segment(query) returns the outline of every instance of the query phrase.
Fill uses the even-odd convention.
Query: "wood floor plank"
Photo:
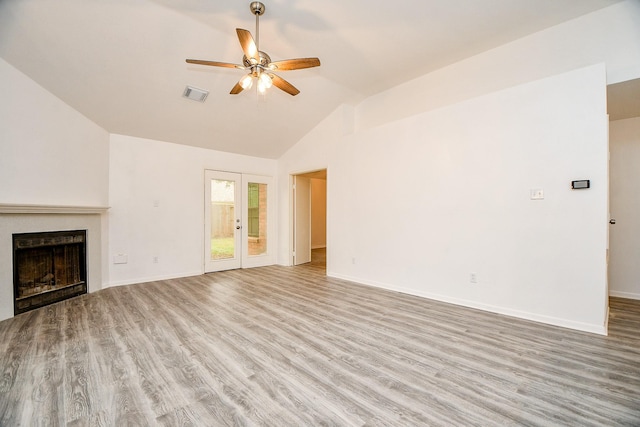
[[[326,277],[320,262],[292,268],[275,266],[109,288],[26,313],[0,323],[0,425],[85,425],[108,426],[135,425],[190,426],[210,425],[285,426],[315,425],[356,426],[425,425],[640,426],[640,302],[611,297],[610,336],[599,336],[460,307]]]
[[[59,305],[47,306],[42,311],[43,317],[42,325],[36,337],[37,356],[31,370],[34,388],[31,397],[31,402],[33,406],[33,413],[41,415],[34,420],[34,424],[41,425],[60,425],[64,423],[65,417],[64,409],[63,378],[64,367],[63,360],[63,353],[61,344],[63,341],[62,330],[59,323],[62,315]]]
[[[2,374],[0,385],[0,425],[15,425],[27,423],[32,419],[33,407],[30,396],[33,392],[33,384],[38,382],[33,380],[32,371],[37,365],[37,337],[44,311],[26,313],[25,319],[20,319],[16,322],[15,329],[9,328],[6,332],[6,336],[2,339],[10,341],[6,351],[2,356],[0,370]],[[22,386],[25,382],[32,384],[31,388]]]

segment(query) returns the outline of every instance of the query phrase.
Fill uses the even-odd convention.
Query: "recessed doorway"
[[[327,169],[292,175],[291,184],[292,203],[291,240],[291,265],[297,265],[310,263],[316,266],[322,265],[326,269],[327,233]]]

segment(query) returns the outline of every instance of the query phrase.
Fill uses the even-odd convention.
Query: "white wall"
[[[627,298],[640,299],[640,167],[640,117],[610,122],[610,207],[611,217],[616,219],[616,224],[610,227],[609,291],[611,295]]]
[[[2,59],[0,61],[0,204],[27,205],[108,206],[108,178],[109,136],[106,131],[70,107]],[[107,247],[104,217],[100,215],[38,214],[0,214],[0,320],[13,316],[12,242],[11,237],[12,233],[76,229],[88,229],[88,276],[89,293],[101,289],[106,275],[103,255]]]
[[[611,84],[640,77],[640,1],[628,0],[523,38],[425,75],[365,100],[357,109],[357,130],[378,125],[498,90],[598,63],[607,63],[607,82]]]
[[[109,285],[127,284],[167,278],[203,274],[204,220],[204,170],[208,169],[271,176],[276,176],[276,161],[232,154],[151,140],[112,134],[110,152],[111,172],[110,176],[109,247]],[[113,264],[113,255],[127,254],[128,264]],[[277,251],[277,239],[273,239],[274,251]],[[158,257],[158,263],[153,263],[153,257]]]
[[[328,141],[311,135],[294,151],[326,159],[328,170],[328,274],[372,285],[563,326],[600,333],[605,333],[606,310],[607,148],[606,83],[604,64],[600,64],[500,91],[346,136],[338,137],[339,119],[333,122],[334,133],[320,132],[335,139]],[[583,192],[569,190],[572,179],[592,179],[592,188]],[[291,152],[286,155],[280,177],[297,168]],[[529,190],[544,188],[545,200],[529,200]],[[327,155],[318,156],[312,147],[328,146]],[[478,283],[470,283],[471,272],[477,275]],[[298,159],[299,165],[310,160]]]
[[[312,249],[321,248],[326,248],[326,179],[310,179],[311,189],[311,245]]]
[[[332,168],[332,179],[348,176],[338,188],[332,184],[329,198],[336,192],[353,196],[340,208],[354,213],[347,228],[352,230],[354,247],[351,253],[332,243],[330,274],[401,291],[579,329],[603,332],[606,312],[606,273],[605,258],[607,215],[607,133],[604,66],[596,66],[501,91],[359,133],[350,140],[352,156],[348,170]],[[580,192],[569,190],[571,179],[591,179],[593,188]],[[529,191],[536,188],[544,188],[545,200],[529,200]],[[471,274],[476,273],[478,283],[470,283]]]
[[[108,161],[109,139],[108,133],[38,85],[5,61],[0,58],[0,151],[0,203],[104,206],[108,205]]]

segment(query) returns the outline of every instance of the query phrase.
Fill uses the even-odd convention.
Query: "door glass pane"
[[[212,179],[211,184],[211,260],[229,259],[235,257],[235,185],[235,181]]]
[[[248,183],[248,237],[248,255],[252,256],[266,254],[267,250],[267,184],[257,183]]]

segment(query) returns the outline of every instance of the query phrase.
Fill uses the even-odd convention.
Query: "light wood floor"
[[[319,262],[299,267],[271,267],[225,272],[107,289],[30,312],[0,323],[0,426],[65,425],[125,426],[129,425],[202,426],[235,425],[301,426],[323,425],[478,426],[536,425],[540,426],[640,426],[640,301],[611,299],[610,336],[605,337],[552,327],[327,278]]]

